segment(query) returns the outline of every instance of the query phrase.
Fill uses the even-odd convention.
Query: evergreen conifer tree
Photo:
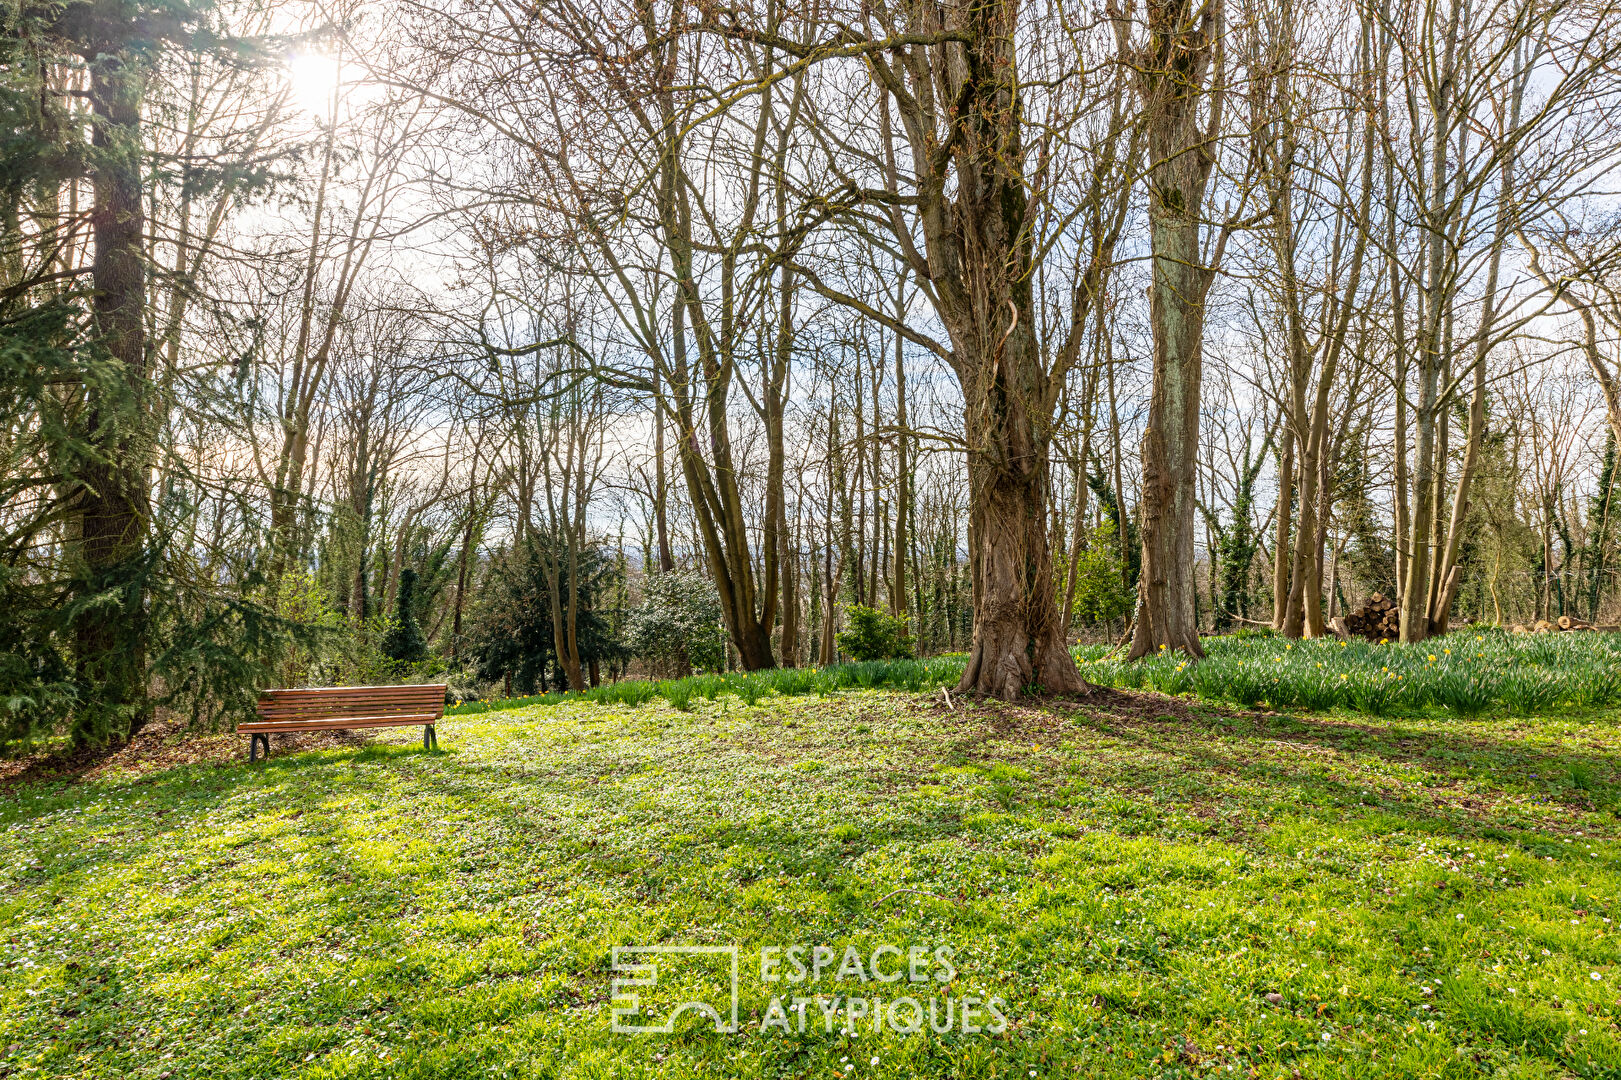
[[[402,665],[422,662],[427,656],[427,645],[415,614],[415,597],[417,573],[408,567],[401,572],[397,593],[397,605],[394,623],[385,636],[380,647],[383,654],[397,663]]]

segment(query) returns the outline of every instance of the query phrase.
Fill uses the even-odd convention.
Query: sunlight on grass
[[[1337,723],[1291,717],[1160,716],[1059,706],[946,712],[938,697],[857,691],[834,698],[694,696],[683,713],[661,697],[633,707],[569,701],[446,721],[443,754],[422,753],[400,732],[363,750],[288,754],[262,768],[193,766],[137,777],[10,789],[0,796],[0,1072],[21,1077],[680,1076],[1617,1076],[1621,1070],[1615,918],[1621,917],[1615,717]],[[718,1035],[694,1023],[669,1036],[615,1036],[609,1026],[612,947],[662,942],[765,945],[950,945],[957,955],[951,991],[1000,995],[1010,1024],[1003,1035],[759,1032],[770,994],[745,959],[739,1035]],[[885,993],[841,983],[826,993]]]

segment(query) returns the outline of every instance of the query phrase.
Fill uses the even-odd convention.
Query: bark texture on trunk
[[[1137,619],[1128,658],[1135,659],[1165,649],[1180,649],[1195,657],[1203,656],[1194,609],[1195,589],[1194,556],[1199,405],[1202,352],[1203,297],[1210,275],[1199,264],[1197,221],[1166,221],[1162,210],[1153,226],[1155,257],[1151,304],[1154,344],[1154,370],[1147,427],[1142,442],[1143,487],[1141,505],[1143,551]]]
[[[144,210],[141,184],[143,68],[111,45],[91,60],[90,98],[93,111],[93,315],[100,345],[121,367],[120,400],[88,402],[89,437],[99,452],[81,476],[74,524],[79,560],[80,592],[86,596],[113,593],[121,605],[116,612],[100,607],[79,622],[76,632],[76,667],[90,695],[75,716],[73,736],[78,743],[125,738],[143,727],[150,715],[146,681],[146,600],[139,578],[149,530],[149,487],[151,458],[149,380],[145,334]]]
[[[1202,657],[1195,610],[1196,587],[1194,554],[1198,439],[1205,298],[1214,275],[1201,252],[1202,206],[1211,169],[1213,140],[1200,124],[1199,105],[1211,92],[1205,85],[1220,35],[1220,2],[1198,9],[1188,0],[1148,5],[1150,45],[1140,60],[1139,72],[1149,125],[1149,203],[1153,276],[1150,288],[1150,315],[1153,337],[1153,377],[1148,418],[1142,443],[1143,489],[1141,504],[1143,551],[1136,624],[1128,657],[1135,659],[1166,648]],[[1212,122],[1219,111],[1212,102]]]
[[[1065,373],[1044,371],[1034,335],[1032,193],[1026,158],[1014,42],[1020,29],[1017,0],[992,0],[974,5],[919,4],[912,16],[918,31],[952,30],[959,38],[945,45],[897,49],[891,58],[874,52],[866,58],[873,76],[894,104],[918,177],[917,211],[926,250],[921,256],[902,240],[916,274],[932,284],[935,306],[950,338],[952,365],[964,394],[970,504],[969,543],[974,593],[973,643],[959,690],[1011,699],[1033,685],[1054,693],[1086,689],[1067,648],[1056,603],[1054,567],[1048,539],[1049,459],[1057,386]]]
[[[1442,378],[1449,365],[1450,338],[1449,325],[1455,285],[1448,261],[1447,238],[1452,227],[1453,169],[1459,164],[1449,158],[1449,137],[1453,129],[1454,81],[1460,6],[1454,4],[1447,21],[1434,104],[1427,192],[1420,222],[1428,237],[1425,247],[1425,284],[1420,296],[1419,338],[1415,352],[1418,364],[1419,400],[1413,422],[1416,432],[1413,472],[1413,499],[1405,579],[1402,586],[1400,640],[1406,644],[1423,640],[1430,634],[1433,571],[1437,561],[1437,519],[1446,462],[1437,458],[1438,435],[1444,450]]]
[[[1085,687],[1069,651],[1056,600],[1054,566],[1048,538],[1049,460],[1045,418],[1031,417],[1001,395],[992,393],[969,409],[965,418],[971,446],[969,462],[970,544],[974,601],[973,644],[959,688],[1010,700],[1033,686],[1049,692],[1077,691]]]
[[[897,333],[895,340],[896,426],[896,507],[893,550],[893,586],[891,592],[891,613],[900,616],[908,615],[907,592],[907,562],[910,544],[907,534],[911,477],[908,456],[908,425],[903,340]],[[901,297],[902,282],[897,289],[897,317],[904,317],[904,310]]]

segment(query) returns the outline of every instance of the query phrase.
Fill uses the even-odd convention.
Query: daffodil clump
[[[1083,677],[1093,684],[1183,694],[1250,707],[1315,710],[1346,709],[1372,715],[1433,710],[1468,717],[1496,710],[1527,716],[1555,708],[1596,709],[1621,702],[1621,634],[1596,633],[1515,636],[1495,630],[1466,630],[1415,645],[1324,639],[1300,641],[1250,634],[1204,638],[1206,657],[1195,662],[1184,653],[1162,649],[1153,656],[1129,663],[1107,646],[1082,646],[1074,652]],[[452,715],[586,700],[601,705],[636,706],[659,698],[683,712],[700,702],[732,697],[752,706],[770,697],[823,696],[853,690],[891,689],[917,692],[956,687],[966,662],[962,654],[914,660],[877,661],[747,673],[704,674],[664,681],[625,680],[579,693],[555,693],[515,699],[466,702],[447,711]]]
[[[1165,653],[1128,664],[1102,645],[1077,650],[1083,676],[1093,683],[1121,688],[1148,688],[1171,694],[1194,693],[1203,698],[1253,707],[1265,704],[1280,709],[1326,710],[1340,708],[1376,715],[1437,710],[1468,717],[1499,709],[1517,715],[1531,715],[1557,708],[1594,709],[1621,702],[1621,634],[1511,635],[1495,631],[1466,630],[1414,645],[1321,639],[1295,642],[1274,637],[1247,635],[1204,638],[1205,658],[1193,664],[1183,653]]]
[[[659,697],[681,711],[690,711],[696,702],[734,697],[751,706],[770,696],[824,696],[841,691],[863,689],[892,689],[918,692],[957,685],[966,663],[962,654],[950,654],[926,659],[858,662],[808,668],[782,668],[757,672],[710,673],[663,681],[625,680],[576,693],[557,692],[518,698],[464,702],[446,711],[448,715],[469,715],[534,705],[553,705],[579,700],[605,705],[641,705]]]

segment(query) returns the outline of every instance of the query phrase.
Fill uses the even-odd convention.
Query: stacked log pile
[[[1395,640],[1399,637],[1400,623],[1400,614],[1396,603],[1381,593],[1373,593],[1360,608],[1345,617],[1344,624],[1347,632],[1377,642],[1383,639]]]
[[[1511,628],[1512,633],[1549,633],[1583,631],[1591,631],[1599,628],[1577,617],[1562,615],[1553,621],[1539,619],[1531,626],[1515,623]]]

